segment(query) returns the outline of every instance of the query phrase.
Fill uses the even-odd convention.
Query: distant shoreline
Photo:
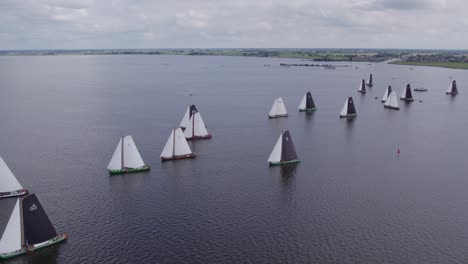
[[[419,62],[405,61],[397,60],[399,61],[395,61],[388,63],[391,64],[397,65],[416,66],[437,67],[441,68],[460,69],[468,69],[468,63],[466,62]]]

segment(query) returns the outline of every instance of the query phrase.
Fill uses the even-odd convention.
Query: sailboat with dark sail
[[[353,99],[352,97],[348,97],[348,98],[345,102],[339,116],[341,118],[352,118],[356,116],[357,116],[356,110],[354,104]]]
[[[184,133],[181,128],[177,128],[172,130],[168,140],[160,156],[162,161],[175,160],[190,158],[194,158],[196,156],[191,150],[184,135]]]
[[[7,165],[1,157],[0,158],[0,198],[5,198],[9,197],[20,196],[28,194],[28,190],[24,189],[20,183],[18,181]]]
[[[58,234],[55,229],[35,194],[30,194],[22,198],[18,198],[2,236],[0,242],[0,259],[8,259],[44,248],[61,242],[67,239],[68,235],[65,233]]]
[[[365,81],[363,78],[358,89],[358,92],[362,93],[366,93],[367,92],[366,89]]]
[[[301,112],[305,111],[306,112],[311,112],[316,110],[316,107],[314,101],[310,92],[307,92],[304,96],[300,103],[298,108]]]
[[[458,94],[458,92],[456,80],[453,80],[446,92],[446,94],[454,95]]]
[[[282,132],[268,159],[270,166],[289,164],[296,163],[300,162],[297,155],[292,139],[288,130]]]
[[[406,89],[404,89],[401,95],[400,99],[405,101],[410,102],[414,101],[412,94],[411,88],[410,84],[407,84]]]
[[[366,86],[372,87],[373,85],[373,76],[374,75],[370,74],[369,78],[366,84],[368,85]]]
[[[179,126],[184,130],[188,126],[190,119],[191,118],[193,114],[197,113],[198,111],[195,105],[191,105],[189,106],[188,106],[182,120],[181,121]]]
[[[384,94],[382,98],[382,102],[386,102],[386,101],[388,97],[392,91],[392,87],[389,85],[386,89]]]
[[[192,115],[190,119],[187,127],[184,132],[184,135],[187,140],[205,139],[209,139],[213,136],[212,135],[208,133],[207,129],[203,120],[200,113],[198,112],[197,112]]]
[[[150,170],[150,166],[145,165],[137,148],[136,145],[131,136],[127,136],[125,137],[121,137],[112,157],[110,162],[107,168],[110,174],[117,174],[137,172],[146,171]]]

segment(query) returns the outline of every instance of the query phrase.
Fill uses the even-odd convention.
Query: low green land
[[[393,61],[395,62],[391,62],[391,64],[403,65],[420,66],[439,67],[457,69],[468,69],[468,62],[422,62],[402,61]]]

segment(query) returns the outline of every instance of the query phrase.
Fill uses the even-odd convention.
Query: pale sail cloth
[[[139,168],[144,166],[144,163],[138,150],[131,136],[127,136],[120,139],[108,167],[109,170],[117,170],[127,168]],[[122,139],[123,141],[123,150],[124,158],[122,161]],[[123,165],[122,163],[123,160]]]
[[[276,117],[287,116],[287,112],[282,98],[280,97],[278,98],[276,98],[269,113],[269,117]]]
[[[299,110],[305,110],[306,108],[307,93],[306,93],[301,101],[298,107]]]
[[[13,191],[22,190],[23,188],[2,158],[0,156],[0,192],[11,192]]]
[[[395,91],[392,91],[388,97],[386,103],[385,101],[384,107],[392,109],[399,109],[398,99]]]
[[[281,162],[282,146],[282,141],[283,133],[281,133],[281,134],[269,157],[267,161],[271,163]]]
[[[199,112],[193,114],[189,121],[188,125],[185,130],[184,134],[186,138],[199,137],[204,137],[209,136],[209,134],[207,130],[204,122]]]
[[[198,111],[195,105],[191,105],[189,106],[188,106],[185,113],[183,118],[180,123],[180,127],[185,129],[188,125],[190,118],[194,113],[198,112]]]
[[[340,113],[340,116],[343,117],[347,116],[348,112],[348,100],[347,98],[344,104]]]
[[[391,85],[390,87],[389,85],[386,89],[384,94],[382,98],[382,102],[386,102],[386,101],[388,97],[392,91]]]
[[[181,156],[185,155],[192,154],[192,152],[190,148],[184,135],[184,133],[181,128],[176,128],[178,129],[173,129],[161,154],[160,157],[169,158],[176,156]]]
[[[15,251],[21,249],[22,245],[21,223],[20,210],[20,199],[17,199],[17,201],[8,222],[0,241],[0,254],[6,253],[10,253]]]

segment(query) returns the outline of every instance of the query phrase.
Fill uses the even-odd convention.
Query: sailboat
[[[145,165],[137,148],[131,136],[127,136],[125,137],[121,137],[110,162],[107,168],[110,174],[116,174],[136,172],[151,170],[149,166]]]
[[[392,109],[399,110],[399,107],[397,95],[395,91],[392,91],[388,97],[385,103],[384,102],[384,107],[387,108]]]
[[[366,88],[365,81],[366,80],[362,79],[361,83],[358,89],[358,92],[365,93],[366,93]]]
[[[65,233],[58,234],[49,219],[47,215],[35,194],[30,194],[22,198],[18,198],[2,236],[0,242],[0,260],[12,258],[23,254],[32,252],[61,242],[67,239],[68,235]]]
[[[172,130],[167,142],[160,156],[162,161],[175,160],[189,158],[193,158],[196,156],[191,150],[184,135],[184,133],[181,128],[177,128]]]
[[[389,85],[387,89],[386,89],[384,94],[382,98],[382,102],[386,102],[386,101],[388,97],[392,91],[392,87]]]
[[[181,130],[185,130],[185,129],[188,125],[189,121],[193,114],[197,113],[198,111],[195,105],[191,105],[189,106],[188,106],[182,120],[181,121],[179,126],[183,129]]]
[[[348,97],[348,99],[346,100],[344,105],[340,113],[340,118],[349,118],[357,116],[356,110],[354,104],[352,97]]]
[[[24,189],[23,188],[2,158],[0,156],[0,198],[12,197],[16,196],[20,196],[28,194],[28,190]]]
[[[288,116],[283,100],[281,97],[277,97],[279,98],[276,98],[269,113],[269,118],[273,118],[286,117]]]
[[[459,93],[458,92],[456,80],[453,80],[451,84],[447,90],[446,93],[447,94],[455,95]]]
[[[187,140],[206,139],[208,139],[212,137],[212,135],[208,133],[208,132],[201,116],[199,112],[197,112],[192,115],[190,119],[187,127],[184,132],[184,135]]]
[[[310,92],[307,92],[304,96],[300,103],[298,108],[300,112],[304,111],[308,112],[317,110],[316,109],[316,107],[314,101]]]
[[[366,84],[370,87],[374,86],[373,85],[373,77],[371,73],[369,77],[369,78]]]
[[[407,84],[405,91],[404,89],[401,95],[400,99],[403,100],[410,102],[414,100],[412,96],[412,93],[410,84]]]
[[[270,166],[288,164],[301,162],[299,161],[292,139],[288,130],[282,132],[268,159]]]

